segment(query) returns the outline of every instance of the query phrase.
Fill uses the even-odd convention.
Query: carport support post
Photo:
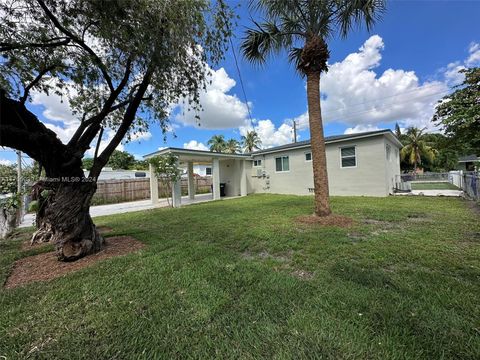
[[[246,168],[245,170],[246,165],[246,161],[244,160],[240,160],[240,196],[246,196],[247,194],[247,185]]]
[[[217,158],[213,158],[212,163],[212,175],[213,195],[213,200],[219,200],[220,198],[220,178],[219,159]]]
[[[180,177],[177,181],[173,182],[172,187],[172,206],[175,208],[177,208],[181,206],[181,179]],[[177,169],[178,167],[178,160],[177,162]]]
[[[188,162],[187,166],[188,180],[188,191],[189,199],[193,200],[195,197],[195,192],[193,166],[193,162]]]
[[[152,164],[149,164],[150,180],[150,192],[151,200],[152,204],[157,204],[159,200],[158,195],[158,180],[155,174],[154,168],[153,168]]]

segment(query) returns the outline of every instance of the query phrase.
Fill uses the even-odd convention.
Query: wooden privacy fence
[[[116,203],[140,200],[149,199],[150,197],[150,180],[147,178],[143,178],[139,179],[121,179],[99,180],[97,183],[97,189],[93,199],[93,204],[99,204]],[[195,189],[196,193],[206,193],[211,191],[211,186],[212,182],[211,177],[195,177],[194,180]],[[170,197],[171,195],[170,189],[168,189],[159,181],[158,185],[159,193],[159,197]],[[181,181],[182,195],[186,195],[188,192],[188,178],[182,178]]]

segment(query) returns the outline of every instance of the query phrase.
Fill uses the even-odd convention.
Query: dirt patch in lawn
[[[100,225],[102,226],[96,226],[96,228],[99,233],[103,235],[109,233],[113,231],[113,228],[112,228],[108,226]]]
[[[116,237],[111,237],[106,239],[105,247],[99,252],[85,257],[73,262],[64,262],[58,261],[54,251],[24,258],[16,261],[14,265],[11,273],[4,285],[5,288],[12,288],[37,281],[45,281],[62,276],[92,265],[102,260],[113,257],[124,255],[142,249],[145,245],[132,237],[126,236],[120,236]]]
[[[27,240],[23,242],[22,243],[21,250],[24,251],[29,251],[27,250],[42,248],[43,248],[53,244],[48,242],[37,243],[32,245],[30,239]]]
[[[294,270],[291,274],[296,277],[302,280],[309,280],[313,279],[315,273],[307,271],[298,269],[296,270]]]
[[[351,227],[354,223],[353,219],[351,218],[340,215],[336,215],[332,214],[332,215],[321,217],[315,215],[301,216],[297,217],[296,220],[299,223],[305,225],[333,226],[342,227],[344,228]]]
[[[291,259],[293,253],[290,249],[289,251],[285,253],[275,254],[271,254],[265,250],[264,250],[259,253],[253,253],[248,250],[246,250],[241,254],[242,258],[249,260],[256,260],[254,259],[264,260],[271,259],[280,262],[289,262]]]
[[[467,200],[467,206],[476,214],[480,216],[480,202],[478,202],[471,200]]]

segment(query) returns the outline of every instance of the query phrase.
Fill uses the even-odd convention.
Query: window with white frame
[[[253,165],[254,167],[258,167],[262,166],[262,160],[260,159],[256,160],[253,160]]]
[[[305,161],[312,161],[312,153],[310,152],[306,152],[305,155]]]
[[[391,146],[387,144],[386,147],[386,160],[389,161],[391,160]]]
[[[275,158],[276,168],[276,172],[285,172],[289,171],[289,157],[287,156],[280,156],[282,157],[277,157]]]
[[[346,147],[340,148],[341,156],[341,167],[343,168],[356,167],[357,163],[356,158],[356,149],[355,145],[350,147]]]
[[[206,175],[209,176],[207,175],[212,175],[212,168],[210,167],[206,167],[205,171],[206,169]]]

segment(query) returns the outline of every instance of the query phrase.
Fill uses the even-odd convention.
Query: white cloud
[[[292,119],[289,118],[284,121],[284,123],[291,124],[293,127],[293,122],[295,121],[297,125],[297,130],[299,131],[304,130],[309,128],[309,120],[308,113],[306,112]]]
[[[441,97],[447,93],[448,87],[444,82],[438,81],[425,82],[421,83],[414,71],[408,71],[401,69],[387,69],[382,74],[378,74],[374,71],[380,64],[382,57],[381,52],[384,48],[384,43],[381,37],[377,35],[373,35],[360,47],[359,51],[350,54],[342,61],[330,65],[329,70],[322,78],[322,89],[327,98],[322,103],[323,117],[326,122],[340,122],[354,127],[361,126],[374,129],[379,123],[392,123],[398,121],[404,123],[415,124],[422,127],[430,124],[430,120],[436,103]]]
[[[195,140],[191,140],[187,143],[184,143],[182,148],[194,150],[198,150],[209,151],[209,148],[204,144]]]
[[[449,88],[463,81],[464,75],[457,72],[467,66],[472,66],[480,63],[480,43],[471,43],[469,47],[469,54],[466,60],[450,63],[444,68],[440,70],[441,80],[427,81],[421,82],[415,72],[401,69],[387,69],[382,74],[375,71],[380,64],[382,59],[381,53],[385,46],[381,36],[373,35],[360,47],[358,51],[350,54],[343,60],[329,65],[329,71],[323,75],[321,81],[322,97],[322,113],[324,122],[334,122],[349,125],[348,131],[356,132],[360,129],[378,129],[379,124],[393,124],[397,122],[404,127],[413,126],[435,130],[435,126],[431,121],[437,102],[445,95],[449,93]],[[304,113],[296,118],[300,127],[308,127],[308,114]],[[293,119],[286,119],[287,123]]]
[[[79,123],[80,122],[75,123],[71,122],[73,123],[66,124],[65,123],[63,127],[61,126],[49,123],[45,123],[45,126],[56,133],[59,139],[65,144],[69,141],[75,132],[78,127]]]
[[[42,114],[47,119],[52,121],[61,122],[67,124],[71,124],[73,123],[78,125],[78,120],[74,116],[70,107],[69,99],[65,96],[60,96],[52,92],[48,95],[45,93],[41,93],[33,90],[32,95],[32,105],[41,105],[45,108]],[[72,88],[68,91],[74,91]]]
[[[152,135],[151,132],[147,131],[139,131],[132,133],[130,136],[130,141],[136,141],[147,140],[151,139]]]
[[[285,144],[293,142],[293,127],[287,123],[283,123],[277,129],[274,124],[271,120],[267,119],[265,120],[260,120],[254,124],[253,128],[250,126],[241,126],[239,129],[241,135],[245,136],[248,131],[255,130],[259,136],[262,142],[262,148],[268,148]],[[301,137],[297,136],[297,140]]]
[[[175,120],[183,124],[208,129],[225,129],[238,127],[243,125],[248,114],[247,105],[243,102],[235,95],[227,94],[235,86],[236,82],[227,73],[223,67],[218,70],[211,70],[211,83],[207,85],[207,90],[200,94],[200,102],[203,110],[197,113],[193,111],[189,111],[185,105],[178,106],[180,112],[176,115]],[[195,116],[201,117],[199,123]]]
[[[460,61],[457,61],[452,63],[448,64],[446,68],[442,69],[446,82],[451,86],[459,84],[463,82],[464,78],[464,74],[458,72],[466,68],[464,65],[462,65]]]
[[[0,165],[2,165],[9,166],[13,164],[13,162],[7,159],[0,159]]]
[[[347,128],[344,132],[344,134],[352,134],[366,132],[380,130],[382,130],[376,126],[372,125],[365,125],[359,124],[361,125],[357,125],[354,127]]]
[[[478,43],[472,42],[469,47],[469,56],[465,62],[466,65],[471,67],[480,65],[480,44]]]
[[[115,135],[115,132],[110,129],[107,129],[104,133],[102,137],[102,140],[100,144],[98,154],[101,154],[102,152],[108,145]],[[90,149],[86,151],[86,156],[93,157],[95,152],[96,145],[98,140],[98,137],[92,141]],[[124,146],[121,142],[116,148],[116,150],[123,151],[124,151]]]

